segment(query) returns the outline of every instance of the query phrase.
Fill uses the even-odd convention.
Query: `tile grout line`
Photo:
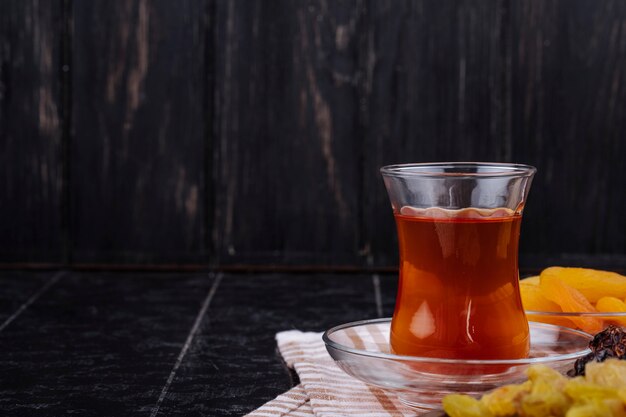
[[[67,274],[67,270],[58,272],[45,284],[16,310],[13,314],[4,321],[0,326],[0,333],[12,322],[18,317],[32,304],[51,287],[60,280],[63,276]]]
[[[149,417],[155,417],[158,413],[161,405],[175,377],[176,373],[182,362],[199,328],[203,318],[213,298],[222,279],[223,274],[219,273],[210,289],[208,294],[205,299],[192,327],[184,344],[170,373],[155,405]]]
[[[374,288],[374,294],[376,306],[377,314],[379,318],[382,318],[383,314],[382,303],[382,299],[380,285],[380,278],[378,274],[373,274],[372,276],[372,280]]]

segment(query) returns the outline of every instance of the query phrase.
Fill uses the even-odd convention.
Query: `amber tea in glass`
[[[522,213],[535,168],[526,165],[475,163],[435,163],[386,166],[381,169],[396,221],[400,257],[398,294],[391,325],[390,344],[396,354],[461,359],[510,359],[527,357],[529,349],[528,323],[522,307],[518,281],[518,245]]]

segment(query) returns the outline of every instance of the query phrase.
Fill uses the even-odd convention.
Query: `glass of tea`
[[[518,267],[518,244],[522,214],[535,169],[527,164],[472,163],[429,163],[392,165],[380,168],[392,207],[397,227],[399,250],[399,285],[390,333],[390,343],[393,354],[462,359],[511,359],[527,357],[529,350],[529,328],[520,297]]]

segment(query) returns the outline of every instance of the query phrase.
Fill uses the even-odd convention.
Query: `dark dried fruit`
[[[622,328],[610,325],[603,331],[595,335],[593,339],[589,342],[590,353],[576,361],[573,372],[570,371],[571,376],[585,375],[585,365],[589,362],[593,361],[598,362],[602,362],[609,358],[616,358],[626,360],[626,331]]]

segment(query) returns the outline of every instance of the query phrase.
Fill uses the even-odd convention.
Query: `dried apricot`
[[[561,311],[560,305],[546,298],[538,285],[530,284],[520,280],[520,290],[524,309],[534,311],[558,312]]]
[[[561,279],[554,275],[544,275],[542,271],[540,283],[540,288],[543,295],[548,299],[558,304],[561,308],[563,312],[596,312],[596,310],[590,302],[578,291],[574,288],[564,283]],[[570,319],[581,329],[589,333],[596,333],[602,330],[603,325],[603,321],[596,317],[571,317]]]
[[[538,275],[535,276],[527,277],[520,280],[520,283],[531,284],[535,285],[539,285],[540,281],[540,276]]]
[[[613,272],[582,268],[551,267],[541,271],[541,278],[548,277],[555,277],[560,279],[566,284],[576,289],[584,295],[590,302],[594,303],[604,296],[610,295],[622,299],[626,297],[626,276]]]
[[[520,283],[520,289],[523,306],[526,311],[557,312],[561,312],[562,311],[560,306],[547,298],[543,295],[539,286],[527,282],[527,280],[522,280]],[[527,314],[528,319],[532,321],[536,321],[568,327],[576,327],[575,323],[563,317],[554,317],[549,315],[533,314]]]
[[[596,305],[596,309],[600,312],[622,312],[626,313],[626,303],[615,297],[607,296],[599,299]],[[614,322],[619,325],[626,327],[626,317],[616,317],[614,318],[608,318],[607,320]]]

